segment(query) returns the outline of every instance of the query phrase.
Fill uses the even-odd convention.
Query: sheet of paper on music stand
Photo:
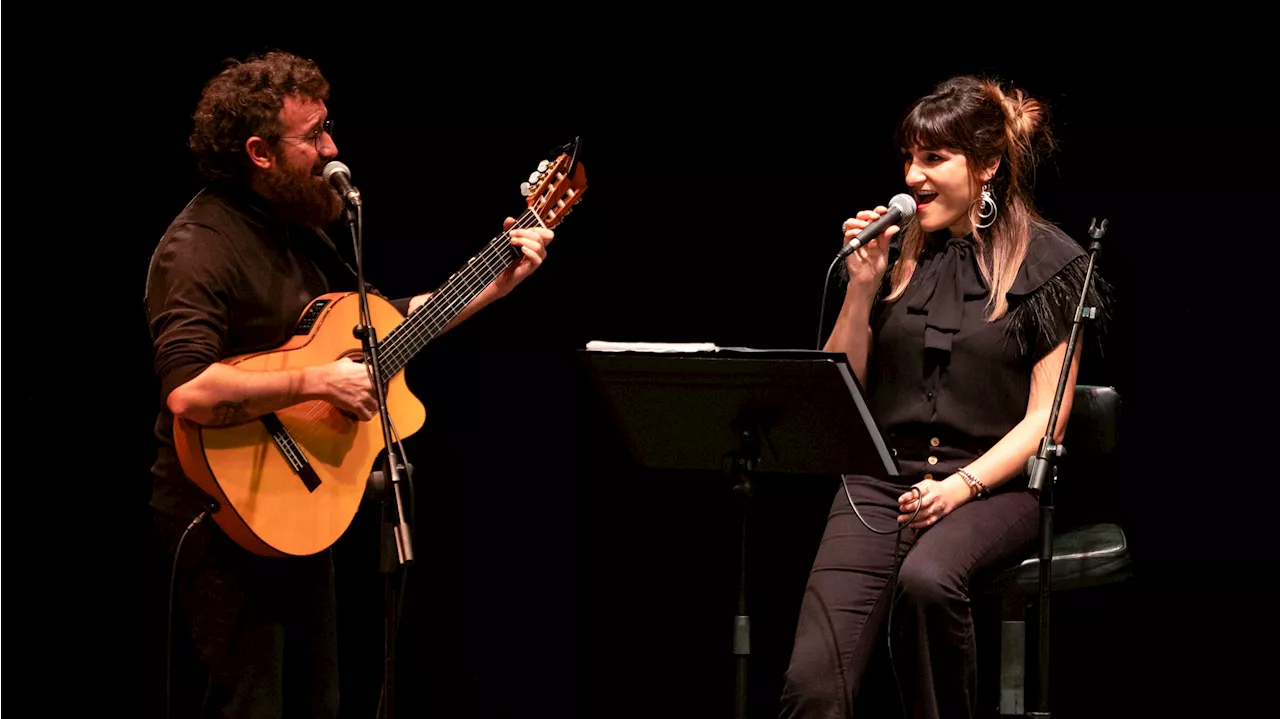
[[[670,343],[648,342],[615,342],[595,340],[587,343],[586,349],[590,351],[613,352],[683,353],[714,352],[720,349],[713,343]]]

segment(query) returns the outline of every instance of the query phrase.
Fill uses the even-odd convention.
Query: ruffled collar
[[[910,312],[926,315],[925,348],[950,353],[954,336],[960,331],[966,302],[988,296],[989,288],[977,264],[981,259],[971,234],[957,238],[950,237],[946,230],[930,235],[917,270],[920,280],[916,290],[909,296],[907,307]],[[1038,289],[1076,258],[1084,254],[1083,248],[1055,226],[1034,224],[1031,229],[1027,254],[1006,296],[1026,296]]]
[[[952,238],[945,232],[933,234],[921,260],[921,280],[916,291],[907,302],[908,311],[926,315],[925,348],[950,353],[954,336],[961,330],[965,301],[985,297],[989,291],[978,267],[978,253],[971,236]]]

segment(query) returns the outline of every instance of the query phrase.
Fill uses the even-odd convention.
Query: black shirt
[[[200,374],[211,364],[236,355],[275,348],[288,340],[303,310],[315,296],[334,291],[355,291],[356,277],[324,232],[276,219],[269,205],[246,186],[219,183],[206,188],[174,219],[157,246],[148,274],[146,306],[153,345],[154,367],[160,383],[160,406],[155,428],[158,455],[152,469],[152,507],[184,517],[194,517],[209,501],[206,494],[184,476],[172,443],[173,417],[165,402],[170,392]],[[402,314],[407,314],[409,299],[392,301]]]
[[[979,259],[971,237],[950,238],[945,231],[930,236],[906,292],[894,302],[877,302],[872,314],[873,342],[869,356],[867,390],[874,416],[901,460],[922,460],[939,446],[972,458],[986,451],[1025,417],[1033,366],[1069,335],[1088,259],[1081,246],[1054,226],[1033,224],[1026,258],[1006,295],[1010,308],[998,321],[987,322],[989,290],[977,266]]]

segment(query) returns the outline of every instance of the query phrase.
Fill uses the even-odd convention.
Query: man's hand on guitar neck
[[[512,245],[516,246],[524,255],[521,261],[498,276],[488,289],[492,289],[498,297],[505,296],[537,269],[546,258],[548,246],[554,238],[554,231],[541,226],[511,230],[515,220],[509,217],[504,220],[503,229],[509,232]]]
[[[503,229],[509,233],[511,244],[519,249],[524,256],[521,261],[505,271],[471,301],[442,331],[447,331],[495,300],[508,294],[539,267],[547,255],[547,247],[554,238],[554,231],[538,225],[531,228],[511,229],[515,222],[514,218],[509,217],[504,220]],[[410,315],[431,298],[431,292],[413,297],[409,306]]]

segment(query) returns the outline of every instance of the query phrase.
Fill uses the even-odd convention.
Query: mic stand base
[[[1057,472],[1055,465],[1051,470],[1050,478],[1038,493],[1039,504],[1038,511],[1039,532],[1038,537],[1038,591],[1033,604],[1036,622],[1028,622],[1027,644],[1036,646],[1034,672],[1029,666],[1025,674],[1028,679],[1028,693],[1035,697],[1034,709],[1026,712],[1027,717],[1049,717],[1050,659],[1050,631],[1054,518],[1053,488]]]
[[[384,676],[376,717],[384,717],[383,706],[387,709],[385,717],[394,716],[396,640],[403,610],[404,594],[407,590],[409,565],[401,563],[401,546],[397,536],[398,523],[389,476],[384,460],[383,469],[372,472],[366,486],[366,499],[379,501],[380,515],[379,529],[380,543],[379,572],[384,575]],[[411,464],[400,473],[411,483],[414,468]]]
[[[747,533],[750,499],[753,493],[751,473],[758,464],[760,456],[760,443],[759,430],[746,429],[740,432],[742,447],[741,452],[732,453],[726,457],[726,471],[734,490],[741,497],[739,555],[739,574],[737,606],[733,627],[733,652],[735,659],[734,719],[743,719],[747,718],[750,644],[750,618],[747,612],[746,601]]]
[[[395,647],[398,621],[395,585],[395,575],[398,568],[399,546],[396,534],[396,527],[389,504],[384,500],[381,507],[382,519],[381,525],[382,533],[381,569],[384,574],[384,643],[385,647],[383,693],[383,703],[386,719],[393,719],[395,703]]]

